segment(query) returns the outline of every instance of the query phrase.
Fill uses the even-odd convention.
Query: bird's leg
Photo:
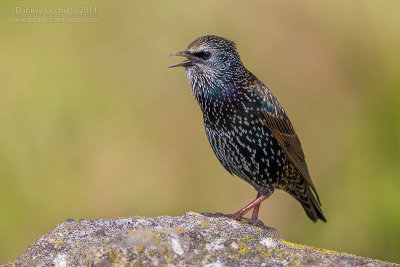
[[[237,212],[233,214],[229,214],[225,215],[225,214],[219,212],[214,214],[205,212],[206,213],[201,213],[204,215],[210,217],[218,217],[223,216],[231,218],[236,220],[243,221],[244,221],[251,224],[261,224],[263,223],[258,220],[258,214],[260,206],[260,203],[269,197],[269,196],[262,195],[259,191],[256,198],[256,199],[246,206]],[[250,210],[254,208],[253,213],[251,219],[242,217]]]
[[[252,215],[251,220],[255,221],[258,220],[258,216],[260,205],[260,203],[256,205],[253,209],[253,211]],[[259,198],[261,195],[259,191],[256,198]]]
[[[228,214],[226,215],[219,212],[214,214],[208,213],[202,213],[202,215],[210,217],[227,217],[253,225],[263,228],[263,229],[272,231],[277,235],[275,236],[279,237],[279,234],[277,230],[273,228],[264,225],[262,221],[258,220],[258,214],[261,202],[267,199],[272,194],[273,190],[266,190],[262,189],[261,192],[258,192],[256,199],[246,206],[237,212],[233,214]],[[253,209],[252,217],[250,218],[245,218],[242,216],[252,209]],[[265,193],[266,195],[263,194]]]
[[[259,208],[260,207],[260,203],[268,198],[268,197],[259,193],[257,195],[257,198],[249,204],[237,212],[233,214],[227,216],[236,220],[242,220],[244,219],[243,216],[244,215],[249,211],[254,208],[252,219],[248,220],[250,219],[244,220],[247,221],[253,220],[254,215],[255,216],[257,221]]]
[[[265,200],[271,196],[274,191],[274,187],[275,186],[271,185],[270,186],[266,186],[260,189],[258,192],[256,199],[246,206],[237,212],[233,214],[227,214],[227,215],[220,213],[219,212],[214,214],[208,213],[201,213],[204,215],[210,217],[219,217],[223,216],[231,218],[236,220],[245,222],[249,224],[260,226],[266,228],[263,223],[259,220],[258,219],[258,215],[261,202]],[[253,209],[252,217],[250,218],[246,218],[242,217],[250,210]]]

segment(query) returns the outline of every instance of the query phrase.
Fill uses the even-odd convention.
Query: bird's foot
[[[227,217],[231,218],[238,221],[247,223],[247,224],[264,228],[265,227],[266,227],[262,221],[261,220],[248,218],[235,216],[235,214],[228,214]]]
[[[267,230],[275,232],[278,237],[279,235],[279,234],[277,230],[271,227],[267,226],[265,226],[263,222],[260,220],[256,219],[246,218],[242,216],[238,216],[237,214],[224,214],[219,212],[215,213],[211,213],[205,212],[204,213],[200,213],[204,216],[213,218],[224,217],[230,218],[240,222],[243,222],[250,225],[259,227],[265,230]]]
[[[249,223],[247,224],[256,225],[264,225],[263,222],[257,219],[253,220],[255,219],[246,218],[240,215],[236,214],[224,214],[220,212],[215,213],[211,213],[205,212],[201,214],[207,217],[217,218],[220,217],[225,217],[239,221]]]
[[[219,212],[215,213],[204,212],[200,214],[207,217],[215,218],[222,217],[227,217],[227,215]]]

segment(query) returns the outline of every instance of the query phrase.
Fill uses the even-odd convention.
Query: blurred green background
[[[68,218],[84,219],[104,217],[179,215],[189,211],[234,212],[255,198],[256,193],[250,185],[229,175],[217,161],[206,139],[199,107],[191,95],[189,85],[183,70],[165,68],[180,59],[165,56],[170,52],[183,49],[195,38],[208,34],[221,35],[236,42],[244,64],[272,89],[286,109],[303,144],[311,174],[320,196],[328,223],[312,223],[297,202],[284,192],[278,191],[261,206],[261,218],[266,224],[278,229],[282,238],[291,241],[400,263],[400,28],[400,1],[326,1],[203,1],[199,2],[177,1],[16,1],[1,1],[0,75],[0,262],[4,263],[19,256],[29,244]],[[76,7],[87,5],[97,7],[96,23],[18,23],[10,21],[9,7],[37,7]]]

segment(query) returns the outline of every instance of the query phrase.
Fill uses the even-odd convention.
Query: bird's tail
[[[324,216],[321,208],[321,204],[318,197],[317,193],[311,189],[307,182],[301,178],[302,182],[295,185],[297,186],[287,191],[297,200],[298,200],[304,209],[308,217],[315,223],[319,220],[318,219],[324,222],[328,222]]]

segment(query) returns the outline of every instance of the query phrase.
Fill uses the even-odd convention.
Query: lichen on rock
[[[196,213],[190,212],[184,215],[175,217],[163,216],[151,218],[139,217],[108,219],[82,220],[76,223],[72,220],[58,225],[55,230],[45,235],[29,247],[20,258],[10,264],[14,266],[147,266],[258,266],[363,266],[398,266],[398,265],[342,253],[295,244],[281,240],[275,231],[265,228],[252,226],[223,217],[210,218]]]

